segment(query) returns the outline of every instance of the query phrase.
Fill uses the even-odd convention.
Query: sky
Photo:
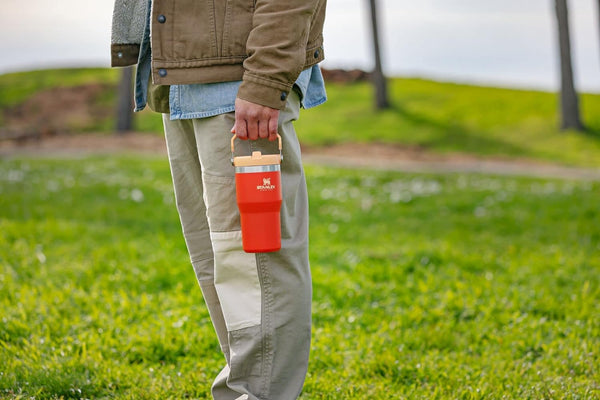
[[[554,90],[558,89],[559,73],[554,0],[378,0],[378,10],[384,71],[390,76],[415,76],[442,80]],[[0,25],[0,73],[39,68],[81,66],[108,66],[112,0],[29,0],[25,3],[19,0],[3,0],[3,15],[13,15]],[[327,20],[324,32],[326,60],[322,65],[327,68],[354,68],[371,69],[373,65],[368,0],[328,0]],[[578,90],[600,93],[600,20],[596,0],[569,0],[575,81]]]

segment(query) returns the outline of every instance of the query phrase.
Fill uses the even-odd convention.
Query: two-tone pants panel
[[[231,164],[230,130],[234,123],[234,113],[229,113],[201,119],[171,121],[166,113],[163,119],[177,206],[185,239],[193,266],[227,363],[213,383],[212,395],[217,400],[251,399],[290,400],[298,398],[306,375],[310,345],[311,315],[311,281],[308,257],[308,202],[299,144],[292,124],[298,117],[300,105],[298,95],[292,91],[289,97],[286,109],[281,111],[278,129],[283,139],[281,229],[281,250],[277,252],[250,254],[242,250],[239,212],[236,203],[234,169]],[[276,142],[236,140],[236,152],[247,154],[257,150],[269,153],[277,151]]]

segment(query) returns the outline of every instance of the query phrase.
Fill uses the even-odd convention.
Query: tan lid
[[[282,149],[282,140],[280,135],[278,135],[279,145],[279,154],[268,154],[264,155],[259,151],[253,151],[251,156],[240,156],[234,157],[234,143],[236,136],[234,135],[231,140],[232,164],[237,167],[238,166],[260,166],[267,165],[280,164],[282,159],[281,151]]]
[[[277,164],[281,164],[281,156],[278,154],[272,154],[264,155],[259,151],[254,151],[251,156],[243,156],[233,157],[233,166],[257,166]]]

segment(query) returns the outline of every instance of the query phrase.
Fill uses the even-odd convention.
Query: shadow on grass
[[[596,126],[592,126],[586,125],[584,131],[582,132],[590,137],[600,140],[600,127]],[[577,132],[576,132],[574,133],[579,133]]]
[[[436,134],[435,137],[430,139],[421,141],[419,144],[428,148],[440,148],[446,150],[475,153],[475,154],[498,155],[524,156],[529,153],[522,147],[492,137],[486,136],[483,132],[478,132],[457,122],[437,120],[428,116],[414,112],[408,110],[400,104],[392,104],[389,110],[398,114],[404,119],[417,127],[435,130]]]

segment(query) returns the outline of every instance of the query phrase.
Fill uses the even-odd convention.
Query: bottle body
[[[243,250],[250,253],[278,251],[281,247],[281,231],[280,212],[282,201],[280,164],[270,164],[255,166],[236,166],[236,189],[237,203],[240,212]]]

